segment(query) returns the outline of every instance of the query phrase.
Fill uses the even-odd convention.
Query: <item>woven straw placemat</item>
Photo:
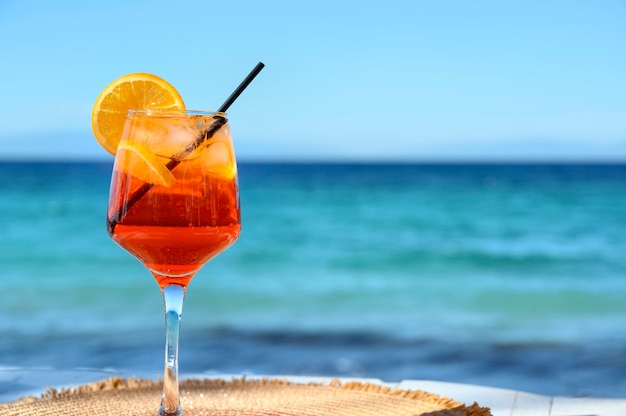
[[[356,382],[342,383],[336,380],[326,384],[313,383],[307,384],[297,383],[276,379],[248,380],[244,377],[229,381],[214,379],[182,381],[180,385],[181,402],[185,416],[211,416],[216,415],[235,416],[297,416],[386,416],[491,416],[490,410],[475,403],[467,406],[452,399],[423,391],[394,389],[370,383]],[[75,416],[100,415],[155,416],[160,400],[162,384],[151,380],[112,378],[73,388],[60,390],[48,389],[40,398],[28,397],[0,405],[0,415],[23,416]]]

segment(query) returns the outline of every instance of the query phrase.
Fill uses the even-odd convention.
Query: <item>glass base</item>
[[[166,412],[162,406],[159,409],[157,416],[183,416],[183,414],[181,406],[179,405],[175,411],[176,412]]]

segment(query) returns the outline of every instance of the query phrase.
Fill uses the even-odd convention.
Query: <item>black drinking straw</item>
[[[239,96],[243,91],[252,81],[264,67],[264,63],[259,62],[248,75],[233,92],[229,98],[218,108],[217,112],[226,112],[230,106]]]
[[[213,136],[228,120],[222,116],[215,116],[215,121],[199,134],[193,143],[173,157],[165,166],[171,171],[180,163],[180,158],[191,152]],[[154,185],[150,183],[145,183],[135,191],[121,208],[112,216],[109,225],[109,233],[112,234],[115,227],[124,215],[125,216],[129,209],[143,197]],[[224,114],[227,110],[264,67],[263,63],[259,62],[233,92],[218,109],[217,112]]]

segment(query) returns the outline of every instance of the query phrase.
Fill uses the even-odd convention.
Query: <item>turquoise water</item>
[[[240,164],[243,229],[240,241],[201,270],[191,283],[186,300],[181,337],[181,372],[297,374],[377,377],[389,381],[426,378],[514,388],[543,393],[626,397],[626,165],[420,164],[411,165],[325,164]],[[0,367],[104,368],[156,376],[162,367],[163,319],[159,289],[146,269],[107,238],[104,219],[111,165],[107,163],[0,163],[0,207],[2,300],[0,307]]]

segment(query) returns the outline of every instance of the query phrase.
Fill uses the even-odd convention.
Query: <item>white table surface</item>
[[[444,396],[469,405],[475,402],[482,406],[490,408],[493,416],[626,416],[626,399],[578,398],[557,396],[553,397],[506,389],[474,385],[426,380],[406,380],[398,382],[388,382],[377,379],[365,378],[338,378],[343,382],[354,381],[367,382],[395,388],[411,390],[422,390]],[[62,388],[76,386],[114,376],[131,377],[127,374],[122,375],[112,370],[76,369],[69,371],[64,371],[42,368],[0,368],[0,403],[8,402],[26,395],[40,395],[48,387]],[[274,378],[303,383],[311,382],[326,383],[337,378],[331,377],[287,376],[283,375],[246,375],[248,379]],[[180,378],[216,378],[229,379],[242,377],[242,375],[184,374]]]

